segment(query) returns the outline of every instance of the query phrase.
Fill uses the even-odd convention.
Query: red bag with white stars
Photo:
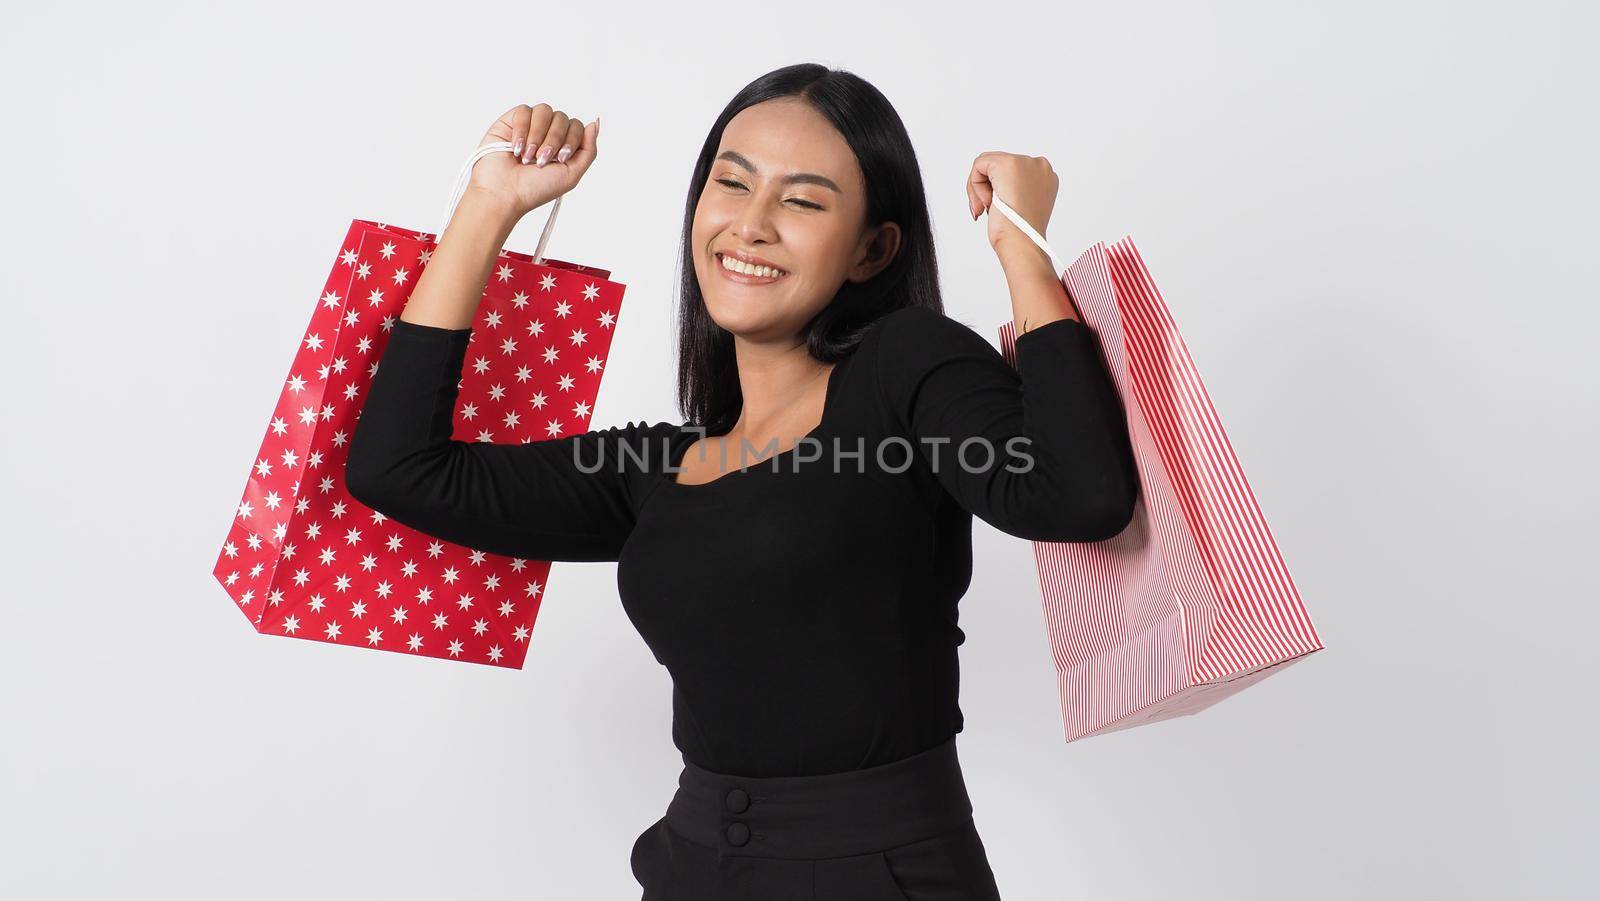
[[[391,330],[437,243],[436,235],[358,218],[352,222],[289,372],[213,573],[259,633],[516,668],[523,665],[551,563],[505,557],[453,544],[415,531],[353,500],[344,486],[344,466],[353,427]],[[607,270],[542,257],[561,202],[555,199],[534,255],[502,250],[479,304],[466,356],[510,361],[511,380],[464,368],[459,390],[454,439],[508,443],[558,437],[587,431],[625,289]],[[512,146],[496,141],[479,148],[460,170],[443,221],[448,224],[478,158]],[[491,400],[533,412],[493,423],[474,418]]]

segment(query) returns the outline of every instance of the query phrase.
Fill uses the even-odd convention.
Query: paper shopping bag
[[[1196,713],[1323,647],[1180,334],[1131,237],[1109,244],[1097,243],[1059,273],[1084,321],[1094,332],[1125,409],[1142,490],[1131,525],[1114,539],[1090,543],[1032,542],[1056,673],[1066,741]],[[997,197],[992,202],[1056,261],[1044,239]],[[1015,366],[1015,325],[1009,320],[999,327],[1002,354]]]
[[[215,566],[213,574],[260,633],[521,669],[547,582],[550,562],[510,558],[455,545],[412,530],[353,500],[344,484],[344,464],[356,418],[394,324],[437,244],[436,235],[358,218],[352,221],[300,342]],[[626,285],[610,279],[608,270],[543,257],[561,199],[555,199],[534,255],[501,249],[475,315],[466,359],[490,358],[520,374],[514,380],[477,375],[469,365],[461,383],[453,438],[463,441],[527,442],[587,431]],[[448,223],[476,160],[489,152],[510,151],[510,143],[495,141],[480,148],[462,168],[442,222]],[[510,405],[540,412],[515,423],[489,422],[470,413]],[[560,397],[560,405],[535,402]]]

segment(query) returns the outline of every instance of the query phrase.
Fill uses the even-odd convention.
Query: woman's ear
[[[861,257],[853,268],[851,274],[851,280],[859,282],[868,280],[889,265],[893,260],[898,251],[901,235],[899,225],[891,221],[886,221],[873,229],[863,240]]]

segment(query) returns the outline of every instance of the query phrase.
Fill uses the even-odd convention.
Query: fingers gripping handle
[[[452,189],[442,221],[437,233],[441,238],[469,184],[473,167],[478,160],[493,152],[511,152],[513,147],[511,142],[499,141],[483,145],[465,162],[459,171]],[[553,202],[548,217],[537,244],[533,257],[535,263],[542,264],[545,259],[544,252],[553,229],[562,198],[558,195]]]
[[[1050,258],[1058,276],[1065,273],[1067,267],[1061,265],[1061,260],[1041,235],[1019,214],[996,195],[992,195],[992,208],[997,209],[1041,248]]]

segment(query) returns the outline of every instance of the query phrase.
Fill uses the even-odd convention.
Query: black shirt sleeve
[[[447,329],[397,320],[378,366],[352,437],[346,465],[346,486],[356,501],[426,534],[478,550],[525,559],[556,561],[615,561],[633,526],[649,460],[664,453],[663,437],[674,426],[637,424],[517,444],[458,441],[452,438],[454,408],[471,329]]]
[[[939,312],[919,307],[898,311],[885,320],[877,380],[890,418],[913,445],[919,457],[960,506],[1004,532],[1031,540],[1087,542],[1115,537],[1131,522],[1138,491],[1138,478],[1124,409],[1091,328],[1076,319],[1056,320],[1017,337],[1015,369],[997,349],[966,325]]]

